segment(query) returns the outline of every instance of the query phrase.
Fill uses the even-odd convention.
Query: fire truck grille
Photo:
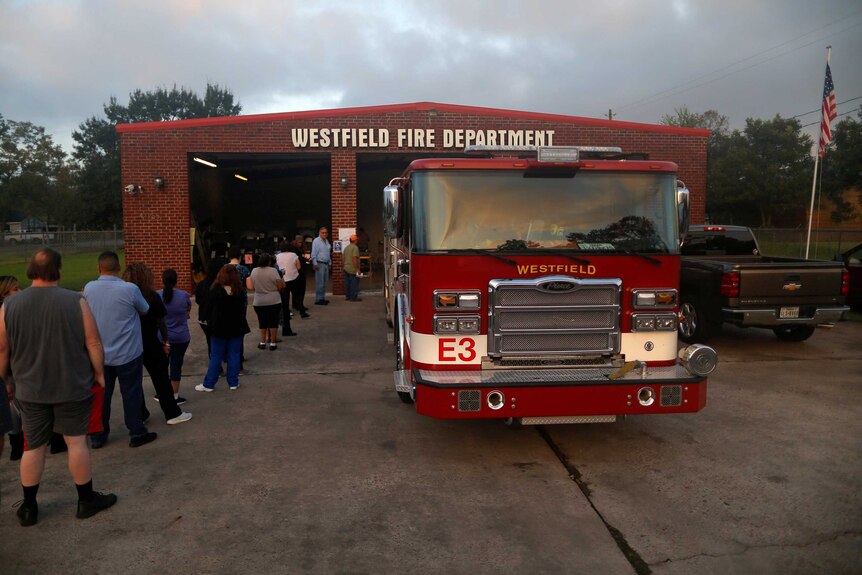
[[[505,334],[500,339],[500,351],[504,354],[510,354],[522,352],[558,352],[562,353],[574,350],[588,351],[603,350],[611,345],[609,334],[595,333],[564,333],[562,334]]]
[[[498,324],[501,330],[515,330],[548,329],[560,330],[571,329],[601,329],[613,326],[615,321],[612,310],[593,310],[589,309],[575,310],[570,309],[551,314],[538,314],[534,311],[527,311],[501,310],[498,319]]]
[[[481,410],[481,394],[480,390],[462,390],[458,392],[458,411],[463,412],[477,412]]]
[[[660,405],[663,407],[673,407],[680,406],[682,402],[682,386],[676,385],[666,385],[661,387],[660,396]]]
[[[564,276],[551,276],[542,278],[510,280],[492,280],[489,285],[489,310],[488,355],[494,360],[545,355],[559,356],[608,355],[620,353],[620,302],[621,282],[617,280],[576,279]]]

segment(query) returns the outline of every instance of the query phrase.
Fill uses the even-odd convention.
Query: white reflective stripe
[[[621,333],[621,351],[627,361],[639,360],[650,361],[674,360],[677,356],[677,331],[652,331],[648,332]],[[654,344],[652,351],[647,351],[646,346],[647,342]]]
[[[458,365],[481,364],[482,357],[487,355],[487,335],[481,334],[461,335],[457,334],[447,335],[430,335],[410,331],[410,355],[412,360],[426,364],[445,365]]]
[[[481,358],[487,354],[487,334],[467,335],[431,335],[418,333],[411,330],[409,340],[411,359],[426,364],[447,365],[470,364],[481,364]],[[677,331],[651,332],[621,333],[621,351],[627,360],[662,361],[677,359]],[[652,350],[647,352],[647,341],[652,343]],[[469,361],[465,360],[468,356],[473,358]]]

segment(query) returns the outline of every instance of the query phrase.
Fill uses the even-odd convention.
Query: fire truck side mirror
[[[390,239],[401,237],[402,228],[400,203],[400,196],[401,194],[399,186],[389,185],[384,188],[383,195],[383,217],[384,235]]]
[[[688,234],[690,219],[690,208],[689,191],[681,181],[677,181],[677,201],[680,247]]]

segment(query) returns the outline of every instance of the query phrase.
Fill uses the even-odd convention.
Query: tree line
[[[209,83],[202,98],[188,88],[161,88],[151,91],[134,90],[124,106],[113,96],[103,106],[104,116],[87,118],[73,133],[73,152],[69,157],[42,127],[29,122],[6,119],[0,113],[0,223],[8,222],[11,215],[36,217],[46,223],[82,229],[108,229],[122,226],[122,210],[119,137],[115,129],[116,124],[239,115],[241,107],[230,90]],[[660,124],[711,129],[708,145],[707,214],[712,222],[769,227],[775,225],[795,227],[804,223],[813,174],[812,139],[802,131],[800,121],[776,116],[770,120],[748,118],[744,129],[730,131],[728,119],[713,109],[698,114],[684,106],[661,118]],[[828,146],[822,172],[822,193],[837,206],[832,216],[834,223],[856,216],[856,209],[844,192],[849,189],[862,190],[862,108],[857,118],[847,117],[833,126],[833,140]]]
[[[8,222],[10,217],[34,217],[45,223],[81,229],[108,229],[122,226],[121,175],[119,136],[114,127],[120,123],[148,122],[239,115],[241,108],[231,91],[216,85],[208,84],[203,97],[185,88],[161,88],[151,91],[136,90],[130,94],[128,104],[122,106],[113,95],[103,107],[104,117],[89,117],[73,133],[73,152],[70,156],[45,133],[45,129],[30,122],[6,119],[0,113],[0,223]]]
[[[805,224],[814,174],[813,140],[804,132],[798,119],[787,119],[777,115],[770,120],[748,118],[744,129],[729,131],[728,119],[712,109],[699,114],[684,106],[675,110],[675,114],[662,116],[660,124],[709,129],[706,213],[711,222],[766,227],[795,227]],[[857,217],[857,206],[862,205],[862,197],[855,203],[849,200],[847,191],[852,189],[858,196],[862,191],[862,108],[856,118],[848,117],[832,126],[833,139],[827,147],[818,176],[823,197],[828,198],[836,208],[830,216],[834,224]]]

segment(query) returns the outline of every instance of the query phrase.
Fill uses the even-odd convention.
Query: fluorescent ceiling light
[[[193,161],[203,164],[210,167],[216,168],[217,166],[216,164],[203,159],[198,157],[193,157]]]
[[[243,176],[239,174],[234,174],[234,177],[243,181],[248,181],[248,178]]]

